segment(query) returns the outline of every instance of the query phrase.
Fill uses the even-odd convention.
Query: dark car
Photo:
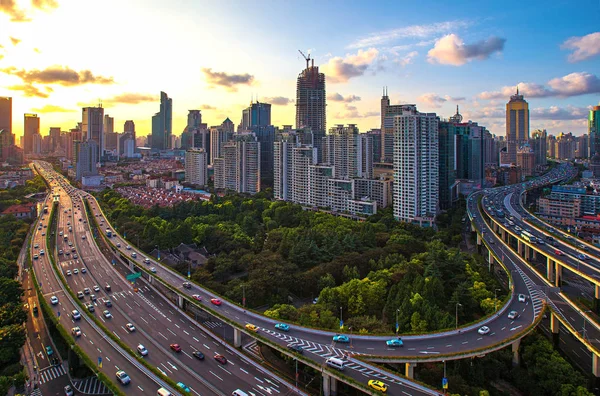
[[[300,354],[303,354],[303,347],[299,345],[295,344],[290,344],[286,346],[288,347],[287,348],[291,350]]]
[[[108,301],[105,301],[104,305],[107,307],[112,307],[112,302],[110,300],[106,300]]]
[[[193,354],[193,356],[200,360],[204,360],[205,357],[203,353],[199,351],[195,351],[191,354]]]

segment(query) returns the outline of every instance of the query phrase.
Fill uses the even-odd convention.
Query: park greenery
[[[112,190],[104,190],[98,197],[111,222],[119,232],[148,252],[159,246],[161,250],[173,248],[182,243],[195,243],[206,248],[211,256],[206,264],[194,269],[192,279],[240,304],[244,293],[248,307],[265,310],[267,315],[308,326],[333,329],[339,326],[340,306],[346,326],[363,333],[389,333],[395,329],[396,315],[401,333],[426,332],[455,327],[457,302],[459,323],[469,322],[493,312],[501,297],[495,300],[493,290],[499,286],[482,265],[482,257],[463,253],[459,250],[461,222],[465,209],[457,210],[441,218],[440,230],[426,229],[395,221],[391,212],[386,210],[361,222],[318,212],[308,211],[295,204],[267,199],[259,195],[251,198],[235,195],[210,200],[181,203],[171,208],[154,207],[146,210],[133,204]],[[189,265],[184,263],[178,269],[186,274]],[[318,304],[302,304],[316,297]]]
[[[17,260],[21,249],[26,240],[30,225],[33,220],[29,219],[23,220],[11,216],[0,216],[0,266],[0,394],[7,394],[10,387],[14,385],[20,386],[27,380],[20,362],[20,349],[26,341],[26,330],[24,324],[27,319],[27,313],[23,308],[22,297],[24,293],[20,283],[16,280],[18,272]],[[0,211],[11,205],[27,202],[25,195],[42,191],[46,189],[40,176],[26,182],[26,186],[21,186],[8,190],[0,190]]]

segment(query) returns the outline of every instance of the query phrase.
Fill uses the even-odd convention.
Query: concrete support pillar
[[[237,348],[241,347],[242,343],[241,341],[241,337],[242,333],[240,329],[234,328],[234,346]]]
[[[478,232],[477,234],[477,240],[476,238],[477,245],[481,245],[482,243],[481,235]]]
[[[598,313],[600,312],[600,285],[595,285],[595,294],[593,303],[593,307],[595,312]]]
[[[554,267],[555,263],[548,255],[547,260],[547,280],[551,282],[555,281],[554,280],[555,275],[554,272]]]
[[[533,249],[532,250],[532,257],[534,261],[537,260],[537,251]]]
[[[560,287],[562,283],[562,267],[559,262],[555,261],[555,285],[556,287]]]
[[[507,233],[503,228],[501,231],[501,237],[504,242],[507,242]]]
[[[519,350],[521,339],[516,339],[512,344],[512,349],[513,355],[512,362],[513,366],[517,366],[520,365],[520,361]]]
[[[181,310],[182,308],[183,310],[184,300],[183,296],[179,295],[177,296],[178,298],[178,306]]]
[[[552,312],[550,316],[552,336],[553,343],[555,347],[558,347],[559,343],[559,335],[560,323],[557,316],[553,313]]]
[[[323,374],[322,376],[323,380],[323,396],[330,396],[331,394],[330,386],[331,378],[328,374],[324,373]]]
[[[523,249],[524,245],[519,239],[517,242],[517,251],[519,256],[522,257],[523,257]]]
[[[330,383],[331,395],[333,396],[337,396],[338,392],[337,390],[338,386],[337,385],[338,383],[337,378],[333,377],[330,377]]]
[[[414,368],[416,367],[416,363],[405,363],[405,376],[410,379],[414,379]]]
[[[527,262],[530,258],[531,254],[531,250],[529,246],[524,244],[523,243],[524,249],[524,253],[525,259]]]
[[[592,372],[594,376],[597,380],[599,376],[600,378],[600,357],[594,353],[592,353]]]

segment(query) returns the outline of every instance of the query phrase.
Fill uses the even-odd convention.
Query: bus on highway
[[[536,237],[535,237],[530,233],[526,231],[522,231],[521,234],[521,236],[523,239],[532,243],[536,243]]]

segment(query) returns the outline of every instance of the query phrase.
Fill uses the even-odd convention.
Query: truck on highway
[[[521,237],[525,240],[532,243],[536,243],[537,241],[536,237],[534,236],[530,233],[526,231],[522,231],[521,233]]]
[[[106,236],[110,238],[112,237],[112,231],[110,229],[106,229]]]

